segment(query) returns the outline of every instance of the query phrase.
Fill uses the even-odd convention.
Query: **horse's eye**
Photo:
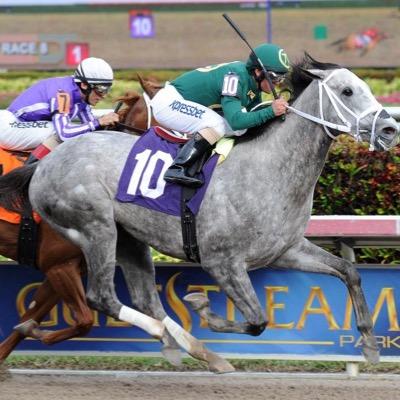
[[[346,96],[352,96],[353,94],[353,92],[351,88],[347,87],[341,92]]]

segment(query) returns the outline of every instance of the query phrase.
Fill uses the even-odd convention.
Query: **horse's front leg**
[[[321,273],[331,275],[339,278],[345,283],[352,301],[356,319],[357,328],[361,334],[363,339],[363,353],[368,362],[376,363],[379,362],[379,351],[373,331],[373,323],[361,285],[361,279],[359,273],[352,263],[339,257],[333,255],[305,239],[290,249],[274,262],[272,266],[288,269],[294,269],[309,272]]]
[[[117,254],[117,260],[123,272],[132,302],[137,309],[147,315],[159,320],[163,320],[167,315],[161,302],[157,289],[155,279],[155,270],[151,255],[149,246],[148,246],[129,235],[123,228],[118,229]],[[180,347],[172,336],[166,331],[162,338],[163,345],[162,352],[164,356],[172,365],[181,366],[182,362]]]
[[[104,222],[99,230],[97,224],[86,224],[80,233],[82,240],[82,250],[86,257],[88,274],[87,299],[91,307],[113,317],[141,328],[155,338],[164,342],[165,335],[170,334],[185,351],[195,358],[207,362],[212,371],[221,373],[234,371],[231,364],[216,354],[210,351],[200,342],[167,316],[161,321],[124,305],[119,301],[115,292],[114,281],[117,240],[117,230],[113,218],[107,219],[103,218]],[[103,217],[107,212],[102,212]],[[103,219],[98,216],[98,220]],[[112,217],[112,213],[108,214]]]
[[[265,312],[263,311],[246,270],[244,262],[240,260],[232,260],[220,259],[217,261],[210,261],[204,260],[203,269],[207,271],[215,280],[221,288],[233,302],[235,306],[242,314],[247,322],[239,322],[227,320],[211,311],[208,298],[202,293],[192,293],[185,296],[184,298],[201,317],[206,320],[211,330],[218,332],[244,333],[256,336],[261,334],[265,330],[267,323]]]

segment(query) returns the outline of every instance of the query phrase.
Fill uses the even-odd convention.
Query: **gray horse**
[[[199,293],[187,295],[186,299],[214,331],[245,333],[258,336],[265,328],[268,322],[250,281],[247,271],[266,266],[328,274],[339,278],[346,284],[353,303],[357,326],[363,338],[363,352],[368,361],[379,361],[379,352],[373,333],[372,321],[360,283],[360,276],[352,264],[325,251],[306,240],[304,234],[310,216],[314,187],[323,167],[332,139],[342,133],[352,134],[358,140],[368,141],[375,150],[386,150],[396,143],[398,132],[397,124],[376,101],[367,85],[348,70],[332,64],[322,64],[307,56],[299,65],[294,66],[291,80],[296,98],[285,122],[275,121],[250,140],[240,141],[233,149],[227,160],[216,168],[197,216],[197,230],[202,266],[225,292],[244,317],[246,322],[228,321],[211,311],[206,297]],[[124,258],[131,263],[124,268],[127,281],[136,298],[159,301],[154,281],[154,267],[149,256],[149,246],[174,257],[185,259],[182,243],[181,223],[179,218],[115,200],[119,178],[130,150],[137,138],[119,132],[104,132],[83,136],[60,146],[35,167],[26,167],[28,175],[33,173],[29,193],[32,205],[52,227],[81,248],[87,260],[88,270],[87,299],[92,307],[116,318],[131,323],[138,323],[137,312],[120,303],[115,293],[113,279],[117,254],[117,237],[122,234],[126,244],[123,248]],[[159,317],[163,323],[147,331],[159,337],[164,326],[185,350],[191,349],[186,334],[166,313]],[[144,300],[138,306],[144,313],[148,308]],[[147,321],[141,327],[150,328]]]

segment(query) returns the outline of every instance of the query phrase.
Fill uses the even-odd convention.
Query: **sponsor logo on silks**
[[[12,128],[24,129],[31,128],[47,128],[49,123],[49,121],[34,121],[24,122],[20,122],[14,121],[16,122],[12,122],[8,125]]]
[[[256,94],[251,90],[250,89],[247,93],[247,97],[248,95],[252,101],[256,96]]]
[[[183,114],[184,114],[195,117],[195,118],[202,119],[202,115],[206,112],[203,110],[195,106],[193,106],[174,100],[169,106],[173,111],[177,111]]]
[[[283,49],[280,49],[279,52],[279,59],[282,65],[284,65],[288,70],[290,66],[290,64],[289,57]]]

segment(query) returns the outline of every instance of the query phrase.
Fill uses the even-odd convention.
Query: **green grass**
[[[5,368],[34,369],[62,369],[85,370],[162,371],[207,371],[205,364],[189,358],[184,358],[182,367],[179,368],[171,366],[165,359],[158,357],[109,356],[27,356],[13,355],[8,358],[4,364]],[[327,373],[342,372],[346,370],[346,362],[304,361],[257,360],[229,359],[237,371],[270,372],[323,372]],[[377,365],[372,365],[365,363],[360,363],[360,372],[365,373],[385,373],[400,374],[400,363],[381,363]]]

